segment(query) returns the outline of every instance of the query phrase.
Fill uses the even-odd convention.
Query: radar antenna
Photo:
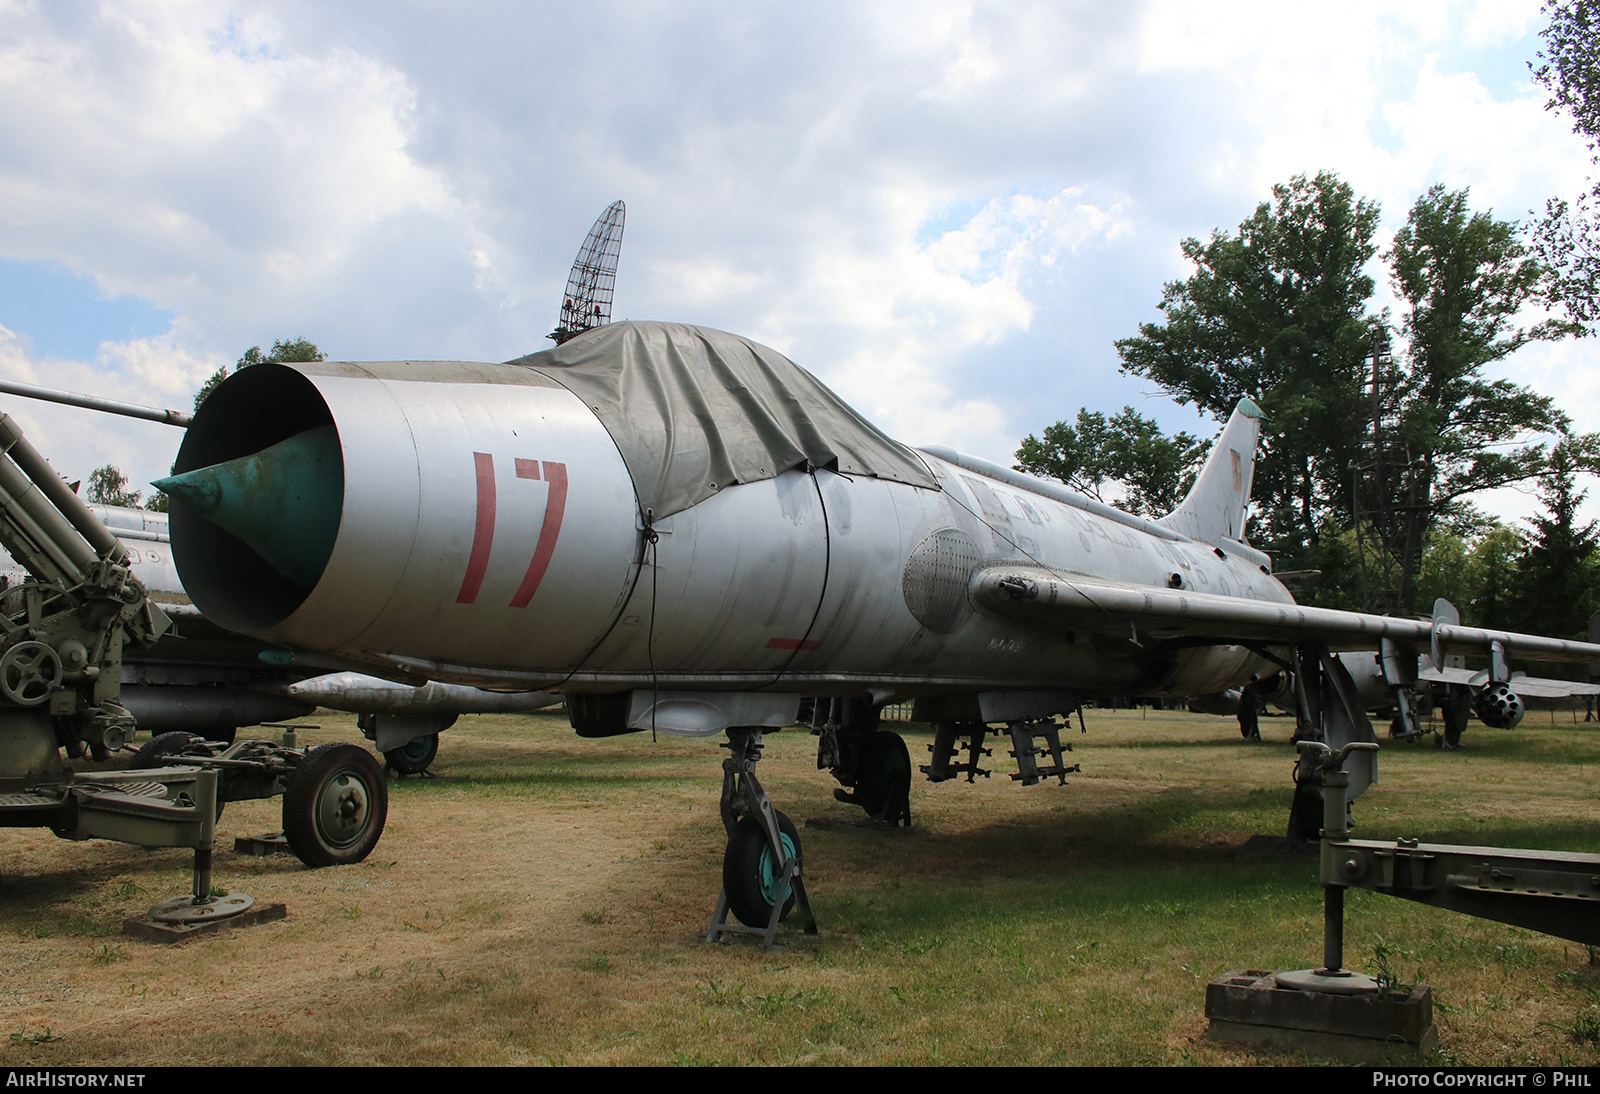
[[[625,216],[625,202],[617,199],[597,218],[578,254],[569,277],[557,328],[547,336],[559,345],[585,331],[609,323]]]

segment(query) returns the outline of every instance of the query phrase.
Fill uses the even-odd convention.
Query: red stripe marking
[[[769,649],[796,650],[808,651],[820,649],[822,643],[818,640],[791,639],[785,638],[771,638],[765,646]]]
[[[496,497],[492,455],[474,451],[476,475],[477,509],[473,544],[467,568],[456,602],[470,604],[475,602],[485,575],[493,540],[496,511]]]
[[[537,480],[541,479],[538,461],[520,458],[516,458],[514,462],[516,474],[518,478]]]
[[[510,603],[510,607],[521,608],[527,605],[538,588],[548,568],[562,524],[568,489],[567,469],[564,463],[545,461],[543,465],[544,478],[549,484],[549,493],[543,522],[538,538],[535,551],[525,576]]]

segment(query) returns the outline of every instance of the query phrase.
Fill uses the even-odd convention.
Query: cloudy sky
[[[252,345],[304,335],[337,359],[506,359],[547,346],[568,269],[592,219],[616,197],[629,206],[615,314],[712,325],[766,341],[813,371],[895,436],[1008,461],[1020,438],[1084,407],[1111,412],[1129,403],[1173,428],[1208,433],[1214,426],[1119,372],[1113,343],[1154,318],[1163,282],[1186,275],[1179,240],[1233,228],[1290,176],[1330,169],[1383,206],[1385,242],[1427,186],[1471,187],[1473,206],[1513,219],[1583,185],[1588,153],[1528,79],[1542,24],[1536,0],[1471,3],[871,3],[360,3],[0,1],[0,375],[184,410],[200,381]],[[143,482],[166,471],[181,435],[174,429],[0,397],[62,471],[74,477],[112,460]],[[1582,429],[1600,429],[1600,375],[1593,341],[1528,348],[1503,373],[1559,398]],[[1526,497],[1502,493],[1486,506],[1515,517],[1534,509]]]

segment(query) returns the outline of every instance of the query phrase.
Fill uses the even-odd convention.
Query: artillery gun
[[[211,858],[217,816],[224,802],[284,795],[284,834],[291,850],[309,866],[359,862],[382,836],[388,792],[382,767],[359,746],[338,744],[308,750],[270,741],[208,742],[186,733],[165,734],[141,748],[131,769],[74,774],[63,758],[102,761],[130,744],[136,721],[119,699],[124,649],[149,646],[175,626],[133,574],[127,550],[30,444],[12,419],[0,413],[0,543],[32,579],[0,590],[0,827],[47,827],[66,840],[104,838],[150,846],[195,848],[194,892],[151,909],[158,922],[195,923],[244,912],[252,903],[246,894],[211,895]]]

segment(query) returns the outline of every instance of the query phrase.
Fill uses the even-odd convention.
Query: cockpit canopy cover
[[[733,334],[689,325],[652,322],[620,322],[591,330],[557,347],[513,361],[566,387],[591,407],[615,441],[630,472],[642,506],[661,519],[688,508],[730,486],[763,480],[808,463],[850,475],[872,476],[935,490],[939,485],[918,456],[870,424],[817,379],[776,351]]]

